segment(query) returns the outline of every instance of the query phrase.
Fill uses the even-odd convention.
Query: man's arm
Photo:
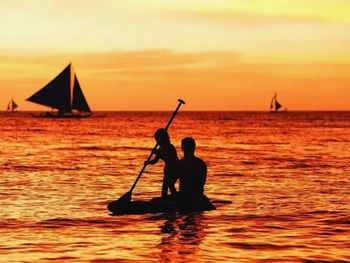
[[[207,176],[207,168],[206,161],[205,163],[202,159],[201,162],[202,160],[202,164],[201,171],[202,169],[201,173],[202,177],[201,175],[202,182],[201,182],[203,186],[205,185]]]

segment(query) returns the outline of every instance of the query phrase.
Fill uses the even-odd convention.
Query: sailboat
[[[270,105],[270,112],[273,113],[281,112],[285,112],[288,110],[284,109],[282,111],[282,106],[277,100],[277,94],[275,94],[272,98]]]
[[[76,75],[73,70],[71,63],[50,82],[45,86],[26,100],[42,105],[47,106],[52,108],[52,110],[38,115],[33,115],[33,117],[50,118],[85,118],[90,117],[92,113],[83,93]]]
[[[19,106],[14,102],[13,97],[9,103],[8,102],[7,110],[8,112],[12,112],[16,110],[15,109]]]

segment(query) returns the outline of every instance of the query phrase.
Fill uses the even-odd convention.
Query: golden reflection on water
[[[349,113],[288,113],[284,115],[275,115],[260,113],[180,113],[169,131],[181,157],[180,141],[183,137],[191,135],[198,141],[198,155],[208,162],[209,171],[206,189],[207,195],[215,200],[231,200],[232,204],[216,204],[218,210],[192,214],[169,214],[118,216],[109,216],[105,206],[109,201],[119,197],[128,190],[153,145],[152,133],[159,127],[164,126],[170,113],[149,113],[107,113],[106,117],[95,117],[83,120],[45,120],[33,119],[25,113],[18,113],[16,117],[0,113],[0,225],[0,261],[7,262],[25,261],[30,262],[50,261],[67,262],[119,262],[125,260],[148,261],[213,262],[310,262],[323,260],[331,262],[338,260],[349,261],[350,209],[349,175],[350,121]],[[149,168],[142,177],[134,191],[133,198],[147,200],[160,194],[162,164]]]
[[[201,256],[200,253],[201,253],[200,246],[202,241],[205,236],[204,226],[202,225],[203,215],[200,213],[193,213],[195,214],[181,215],[171,214],[166,217],[166,220],[162,226],[160,227],[162,235],[161,241],[159,247],[161,251],[159,255],[162,261],[167,262],[176,259],[180,258],[185,262],[195,262],[199,260]]]

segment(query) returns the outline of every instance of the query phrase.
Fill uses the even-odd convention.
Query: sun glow
[[[71,61],[93,109],[135,110],[144,109],[167,109],[169,102],[178,97],[183,97],[192,102],[187,109],[200,110],[206,109],[235,110],[264,110],[270,94],[277,92],[284,96],[290,109],[349,109],[350,32],[348,28],[350,24],[350,2],[342,0],[332,1],[328,0],[296,1],[278,0],[258,1],[254,0],[242,1],[156,1],[136,0],[125,2],[119,1],[35,1],[1,1],[0,6],[0,25],[12,25],[2,28],[2,42],[0,46],[0,76],[2,96],[0,104],[5,105],[10,97],[18,98],[20,109],[38,109],[23,100],[44,85]],[[303,100],[311,97],[313,101],[306,106]],[[153,103],[145,102],[144,98],[149,98]]]

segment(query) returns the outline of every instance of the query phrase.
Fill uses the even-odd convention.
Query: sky
[[[30,0],[1,0],[0,5],[0,104],[5,109],[11,97],[19,104],[19,110],[44,110],[48,108],[24,101],[55,77],[71,61],[92,110],[172,110],[179,97],[187,101],[186,110],[267,110],[275,92],[281,104],[290,110],[350,110],[350,0],[200,0],[196,1],[138,0],[121,1],[117,0]]]

